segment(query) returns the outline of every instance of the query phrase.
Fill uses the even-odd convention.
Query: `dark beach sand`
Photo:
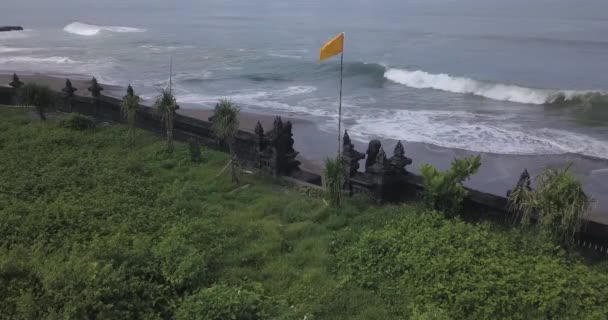
[[[588,157],[574,154],[552,155],[507,155],[487,153],[481,153],[482,159],[481,170],[465,185],[478,190],[504,196],[508,190],[514,186],[523,170],[527,168],[532,176],[538,175],[544,168],[552,166],[561,168],[571,165],[571,171],[583,180],[586,192],[596,200],[595,209],[589,219],[608,224],[608,160]],[[286,121],[292,121],[296,151],[300,152],[299,158],[303,163],[301,168],[321,174],[324,158],[336,156],[337,134],[324,132],[318,129],[314,122],[278,114]],[[457,149],[440,147],[423,143],[404,142],[407,157],[413,158],[414,164],[407,169],[418,174],[420,165],[429,163],[443,170],[448,169],[453,159],[480,153]],[[74,86],[78,88],[77,94],[85,96],[91,95],[86,89],[90,84],[91,77],[80,75],[48,75],[19,73],[23,82],[33,81],[49,85],[52,89],[59,90],[64,87],[66,77],[70,78]],[[259,120],[266,131],[271,130],[275,115],[242,112],[239,117],[241,129],[252,131]],[[213,105],[207,108],[191,105],[182,105],[178,113],[205,120],[211,115]],[[102,94],[118,97],[124,95],[125,87],[103,85],[105,89]],[[383,145],[388,157],[392,156],[395,140],[383,140]],[[9,83],[13,73],[0,73],[0,84]],[[353,141],[358,151],[365,152],[367,148],[367,142]],[[364,168],[364,160],[360,166]]]

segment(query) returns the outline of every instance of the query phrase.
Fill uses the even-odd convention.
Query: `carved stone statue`
[[[77,88],[74,88],[70,80],[68,79],[66,79],[65,87],[61,90],[65,93],[65,96],[69,98],[74,96],[75,91],[77,91]]]
[[[94,76],[91,82],[91,86],[88,89],[88,91],[90,91],[92,96],[94,97],[98,97],[101,95],[101,91],[105,90],[98,84],[98,83],[95,77]]]
[[[370,172],[378,174],[382,174],[386,172],[388,168],[388,161],[386,157],[386,155],[382,147],[380,146],[378,153],[377,151],[376,159],[375,163],[370,167]]]
[[[360,166],[359,161],[365,158],[365,154],[359,152],[355,150],[347,131],[345,131],[343,138],[343,147],[341,156],[343,163],[345,166],[345,171],[350,177],[354,176],[357,172]]]
[[[365,172],[369,172],[369,169],[375,164],[377,155],[379,151],[381,148],[381,142],[378,140],[371,140],[369,143],[368,148],[366,152],[367,156],[365,167]]]
[[[412,164],[412,159],[405,156],[404,148],[401,142],[399,141],[396,146],[394,150],[394,155],[389,160],[390,167],[392,172],[399,174],[406,174],[407,172],[405,166]]]
[[[10,86],[16,89],[20,88],[24,84],[19,78],[16,74],[17,73],[14,73],[12,79],[13,80],[9,83],[9,87]]]

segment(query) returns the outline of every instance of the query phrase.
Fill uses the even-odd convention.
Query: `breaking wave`
[[[515,85],[485,82],[463,77],[455,77],[444,73],[434,74],[419,70],[413,71],[391,68],[384,73],[384,77],[391,81],[413,88],[422,89],[432,89],[455,93],[470,94],[495,100],[537,105],[550,104],[571,104],[591,106],[601,104],[608,104],[608,93],[604,92],[596,91],[558,90],[530,88]]]
[[[74,22],[65,26],[63,30],[66,32],[78,35],[85,36],[94,36],[98,34],[103,31],[109,32],[120,33],[146,32],[145,29],[129,27],[115,26],[101,26],[89,24],[78,22]]]

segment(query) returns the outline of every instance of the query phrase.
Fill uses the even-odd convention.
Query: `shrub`
[[[177,105],[176,100],[172,93],[169,89],[165,89],[157,99],[155,103],[155,107],[160,114],[164,124],[166,130],[167,152],[173,152],[174,147],[173,144],[173,128],[174,124],[175,112],[177,109]]]
[[[44,121],[46,120],[45,111],[50,108],[54,106],[54,99],[52,91],[49,87],[33,83],[30,83],[25,85],[18,89],[18,100],[21,105],[28,106],[34,106],[41,120]]]
[[[66,118],[61,121],[60,124],[62,127],[74,130],[82,131],[92,129],[96,126],[94,119],[90,117],[80,114],[76,113],[72,113]]]
[[[124,96],[123,101],[121,105],[123,115],[127,121],[129,125],[129,129],[128,133],[130,138],[132,138],[134,132],[135,120],[136,115],[139,108],[140,97],[132,93],[132,91],[129,91],[130,93]]]
[[[187,319],[222,320],[226,319],[241,320],[246,320],[265,319],[263,299],[259,293],[253,290],[223,285],[215,285],[213,287],[201,290],[196,293],[185,298],[183,302],[176,312],[176,319]]]
[[[583,219],[590,211],[592,204],[592,199],[584,193],[581,182],[569,172],[569,168],[558,170],[548,168],[537,179],[537,186],[535,190],[529,190],[520,185],[511,192],[509,199],[511,205],[520,216],[522,224],[529,224],[536,219],[541,230],[549,234],[556,242],[567,246],[572,243],[575,233],[580,229]]]
[[[201,163],[203,159],[202,158],[201,146],[197,138],[191,138],[189,141],[189,149],[191,161],[194,163]]]
[[[344,283],[356,285],[361,288],[370,288],[382,298],[401,319],[602,319],[608,310],[608,276],[602,269],[586,265],[576,258],[566,256],[562,250],[547,242],[542,235],[534,236],[520,230],[499,231],[486,222],[474,225],[455,219],[447,219],[440,214],[432,212],[419,212],[405,215],[381,229],[366,231],[337,250],[338,272]]]
[[[457,215],[462,210],[462,202],[468,193],[462,184],[466,180],[472,175],[476,173],[481,165],[481,161],[480,156],[472,156],[467,158],[454,160],[451,167],[448,171],[442,173],[432,166],[427,164],[420,167],[423,178],[423,201],[429,207],[446,213],[451,216]]]
[[[331,159],[327,158],[325,162],[324,174],[325,182],[326,195],[331,205],[335,207],[340,207],[341,203],[342,187],[343,175],[342,164],[339,159]]]

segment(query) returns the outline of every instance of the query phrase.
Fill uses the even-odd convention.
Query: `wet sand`
[[[407,157],[413,158],[413,164],[407,169],[417,174],[421,164],[429,163],[443,170],[448,169],[453,159],[478,154],[482,155],[482,165],[479,172],[466,182],[467,186],[482,191],[499,195],[505,195],[507,191],[514,186],[523,170],[527,168],[533,177],[539,174],[547,167],[563,168],[571,165],[570,170],[583,180],[585,191],[596,200],[596,208],[588,219],[608,224],[608,160],[583,156],[575,154],[549,155],[509,155],[486,153],[478,153],[465,150],[441,147],[423,143],[407,142],[404,145]],[[299,158],[303,163],[301,168],[321,174],[324,158],[335,157],[337,148],[337,133],[329,133],[319,130],[313,121],[281,115],[284,121],[292,121],[295,144],[295,149],[300,152]],[[49,75],[20,73],[21,80],[25,82],[33,81],[49,85],[52,89],[59,90],[64,87],[66,77],[70,78],[74,86],[78,88],[76,94],[86,96],[91,95],[86,89],[90,84],[90,77],[79,75]],[[275,115],[254,113],[242,111],[239,118],[241,129],[252,131],[259,120],[266,131],[271,130]],[[205,108],[193,105],[182,105],[178,113],[207,121],[212,112],[212,106]],[[103,85],[105,89],[102,94],[118,97],[124,95],[125,87]],[[396,140],[383,140],[382,144],[388,157],[392,156]],[[366,152],[367,142],[352,140],[359,152]],[[0,74],[0,83],[9,83],[12,73]],[[363,160],[360,168],[364,168]]]

